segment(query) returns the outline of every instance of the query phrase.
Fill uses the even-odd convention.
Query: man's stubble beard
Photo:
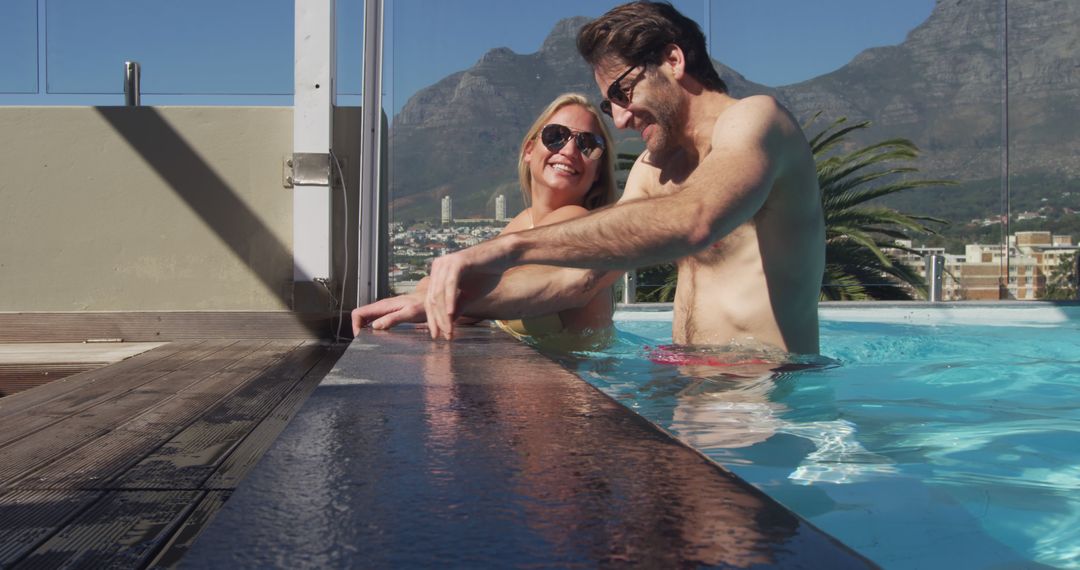
[[[654,132],[646,144],[647,149],[652,157],[662,159],[674,153],[679,148],[676,134],[680,131],[679,127],[685,120],[681,100],[677,95],[678,87],[673,85],[666,79],[656,76],[647,80],[655,87],[656,97],[648,103],[656,126]]]

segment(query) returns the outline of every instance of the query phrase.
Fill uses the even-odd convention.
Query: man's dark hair
[[[696,22],[679,13],[669,2],[636,1],[616,7],[597,19],[583,26],[579,33],[577,43],[578,51],[590,65],[595,66],[601,61],[613,56],[631,65],[654,65],[662,62],[663,48],[670,44],[679,45],[686,59],[686,71],[708,90],[727,92],[726,85],[716,71],[707,52],[705,37]]]

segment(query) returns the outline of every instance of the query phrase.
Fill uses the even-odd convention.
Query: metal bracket
[[[291,155],[283,157],[282,162],[282,184],[284,188],[294,188],[293,179],[293,160]]]
[[[283,187],[290,188],[297,185],[330,186],[331,176],[330,153],[295,153],[290,157],[286,157],[283,164]]]

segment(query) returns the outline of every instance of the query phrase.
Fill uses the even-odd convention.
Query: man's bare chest
[[[759,248],[757,244],[757,230],[755,219],[750,219],[728,234],[718,239],[705,248],[676,261],[681,273],[694,274],[702,271],[706,272],[721,271],[727,269],[734,269],[735,265],[749,262],[756,264],[759,260]]]
[[[655,181],[646,192],[646,196],[651,198],[668,196],[679,193],[684,186],[671,181],[664,183],[659,181]]]

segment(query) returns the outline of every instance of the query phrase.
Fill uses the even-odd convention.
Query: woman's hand
[[[423,294],[415,292],[385,299],[352,310],[352,327],[354,336],[358,335],[361,328],[366,324],[377,330],[384,330],[400,323],[421,323],[426,321],[426,317]]]

